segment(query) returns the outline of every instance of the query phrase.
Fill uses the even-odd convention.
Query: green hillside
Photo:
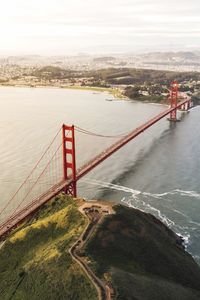
[[[96,291],[93,286],[78,265],[72,261],[72,259],[68,252],[70,246],[82,232],[86,225],[86,219],[78,212],[76,203],[72,199],[62,196],[60,196],[47,204],[34,218],[20,228],[10,236],[0,251],[0,299],[3,300],[46,300],[72,299],[89,300],[87,299],[96,300],[97,298]]]
[[[100,222],[89,241],[86,241],[84,248],[79,252],[83,256],[87,256],[87,261],[96,274],[114,288],[115,299],[126,300],[200,300],[200,269],[191,256],[185,251],[176,235],[162,223],[151,215],[135,209],[131,209],[120,205],[115,205],[114,209],[116,213],[112,215],[108,215]],[[4,244],[0,246],[0,300],[60,300],[98,300],[96,290],[77,263],[73,261],[68,251],[86,227],[88,220],[78,211],[78,205],[82,204],[83,200],[74,200],[61,194],[43,207],[38,213],[9,236]]]
[[[184,72],[166,71],[145,69],[123,68],[107,68],[102,70],[92,71],[88,72],[87,76],[93,76],[97,80],[101,79],[102,80],[109,84],[143,84],[144,82],[148,83],[165,84],[169,85],[173,81],[176,79],[179,82],[193,80],[200,80],[200,72]]]
[[[89,256],[90,260],[92,261],[91,265],[100,277],[109,278],[115,288],[118,299],[124,300],[128,299],[141,300],[173,300],[177,299],[184,300],[195,300],[200,299],[200,269],[191,256],[185,251],[174,233],[152,215],[133,209],[121,206],[115,206],[116,215],[107,216],[99,227],[93,237],[88,243],[85,250],[85,254]]]

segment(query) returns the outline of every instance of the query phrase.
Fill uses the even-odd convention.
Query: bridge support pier
[[[67,195],[71,196],[75,198],[77,197],[77,185],[76,181],[73,181],[68,187],[64,189],[64,193]]]
[[[189,113],[191,108],[195,105],[194,104],[190,99],[187,103],[183,104],[179,110],[182,112]]]
[[[63,124],[62,128],[63,138],[63,178],[65,181],[69,180],[69,184],[64,190],[64,192],[68,195],[75,197],[77,196],[77,190],[76,169],[76,165],[75,144],[75,133],[74,126],[68,126],[64,124]]]
[[[179,110],[183,112],[187,112],[188,110],[188,105],[184,104],[183,104]]]
[[[191,105],[190,101],[182,105],[180,109],[178,109],[182,112],[187,112],[188,114],[190,107],[191,109]]]
[[[189,112],[189,111],[193,106],[193,102],[191,100],[187,102],[186,107],[187,112]]]

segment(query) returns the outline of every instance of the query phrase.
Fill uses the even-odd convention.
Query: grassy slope
[[[9,237],[0,251],[0,300],[6,300],[45,299],[54,300],[64,299],[97,300],[96,291],[88,279],[78,265],[72,261],[71,257],[68,252],[69,247],[77,238],[85,228],[86,222],[85,218],[78,212],[76,205],[72,199],[61,196],[46,205],[30,222],[25,224]]]
[[[177,246],[176,237],[173,232],[152,216],[144,213],[140,211],[120,206],[115,206],[116,215],[108,216],[99,227],[94,236],[87,245],[85,251],[90,258],[97,273],[103,277],[106,272],[106,277],[111,279],[118,292],[118,299],[128,299],[155,300],[159,299],[166,300],[178,299],[185,300],[187,299],[194,300],[200,299],[200,269],[191,256],[181,248]]]

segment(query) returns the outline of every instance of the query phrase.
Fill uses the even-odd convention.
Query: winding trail
[[[85,229],[79,238],[72,246],[69,250],[69,253],[74,261],[78,263],[89,279],[95,287],[97,291],[98,297],[99,300],[111,300],[113,291],[112,290],[108,285],[99,278],[97,277],[84,259],[78,255],[77,250],[81,250],[81,249],[90,238],[92,234],[95,230],[96,229],[98,224],[102,221],[106,213],[102,213],[103,209],[105,209],[105,206],[93,202],[91,203],[85,204],[79,208],[79,211],[87,218],[88,222],[88,223]],[[92,221],[85,212],[84,208],[88,209],[93,207],[94,205],[98,205],[99,209],[100,207],[101,212],[99,211],[96,217]],[[108,213],[113,213],[110,209]]]

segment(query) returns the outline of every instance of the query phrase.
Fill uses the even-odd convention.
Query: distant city
[[[138,55],[129,53],[130,54],[91,55],[84,53],[73,56],[45,56],[33,55],[0,57],[0,86],[18,86],[41,87],[73,88],[90,89],[102,89],[107,90],[119,98],[126,97],[143,101],[163,102],[168,93],[168,88],[170,81],[175,79],[179,80],[181,90],[190,93],[199,95],[200,79],[200,51],[192,52],[156,52],[146,53]]]
[[[41,67],[47,65],[58,66],[65,69],[82,70],[96,70],[104,68],[124,68],[122,67],[131,68],[139,68],[159,70],[178,71],[200,71],[200,51],[192,51],[190,52],[152,52],[140,54],[133,54],[129,53],[125,54],[95,55],[90,55],[86,53],[81,53],[77,55],[73,56],[44,56],[36,55],[14,56],[0,56],[0,60],[1,76],[8,75],[8,74],[3,73],[11,69],[18,66],[26,68],[34,68]],[[15,74],[17,77],[18,73]]]

